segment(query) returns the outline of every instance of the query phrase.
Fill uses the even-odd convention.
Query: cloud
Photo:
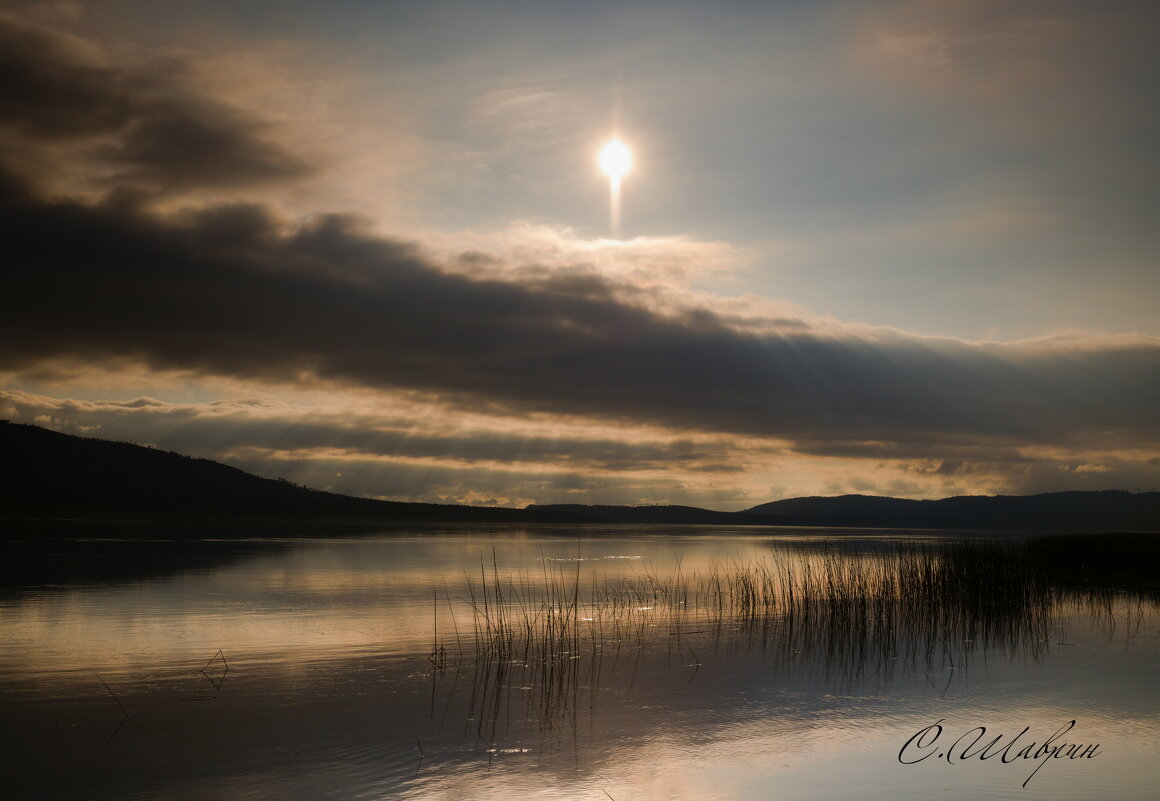
[[[1155,442],[1160,431],[1160,340],[1144,337],[1077,337],[1002,344],[926,338],[880,329],[790,329],[775,333],[749,331],[705,307],[666,315],[619,301],[609,280],[593,273],[577,281],[475,279],[439,268],[411,244],[367,234],[349,219],[331,216],[289,228],[256,205],[221,205],[166,217],[109,203],[45,202],[9,181],[2,202],[7,223],[3,246],[10,257],[0,318],[0,366],[25,369],[43,360],[133,358],[154,367],[277,381],[312,377],[383,389],[414,389],[497,403],[507,408],[628,420],[699,430],[816,441],[952,444],[978,440],[1013,444],[1094,439]]]
[[[137,193],[169,193],[199,188],[237,187],[304,177],[312,167],[263,136],[265,126],[249,114],[188,88],[179,62],[163,60],[128,66],[111,62],[105,53],[85,40],[0,13],[0,120],[0,136],[10,152],[5,162],[10,171],[24,169],[29,155],[35,156],[34,165],[43,170],[48,162],[64,159],[82,164],[95,188],[131,190]]]
[[[486,277],[531,282],[537,279],[597,275],[637,288],[662,288],[687,287],[705,277],[737,269],[744,261],[737,249],[722,242],[698,242],[685,237],[639,237],[627,240],[583,238],[572,230],[517,221],[498,235],[474,236],[469,249],[458,254],[459,270],[474,277]],[[462,249],[464,236],[457,236],[442,245],[445,250]]]
[[[127,125],[132,118],[135,105],[122,85],[122,77],[106,64],[100,52],[83,40],[42,27],[21,23],[8,16],[0,16],[0,77],[3,89],[0,93],[0,108],[3,112],[4,127],[31,136],[66,139],[116,131]]]
[[[400,413],[325,420],[301,411],[231,403],[194,409],[148,400],[92,407],[20,401],[21,419],[71,421],[79,430],[156,432],[156,443],[184,451],[212,443],[215,454],[271,468],[297,458],[324,477],[356,463],[411,476],[407,497],[449,494],[456,475],[489,497],[521,497],[533,487],[606,498],[625,488],[722,498],[719,482],[765,458],[882,466],[878,478],[859,478],[866,487],[997,486],[1103,482],[1156,472],[1138,454],[1160,445],[1160,337],[1075,335],[1002,343],[919,336],[892,329],[848,325],[753,296],[724,298],[695,289],[701,277],[731,269],[746,257],[725,245],[669,236],[613,242],[527,224],[476,242],[416,241],[376,234],[365,220],[335,214],[288,220],[264,203],[212,201],[197,189],[235,190],[303,176],[311,167],[266,137],[260,120],[188,85],[178,63],[154,70],[114,62],[82,40],[0,15],[0,105],[8,122],[0,127],[0,244],[6,259],[0,303],[0,368],[13,374],[135,369],[202,382],[227,381],[396,396],[417,392],[442,420],[474,418],[474,425],[439,433]],[[645,428],[665,433],[626,442],[607,432]],[[554,424],[522,438],[518,421],[533,419]],[[142,195],[175,195],[179,202],[164,205],[138,202]],[[509,479],[483,482],[484,470],[505,471]],[[678,470],[672,479],[644,474]],[[76,191],[60,191],[64,175]]]
[[[695,437],[654,430],[612,430],[561,421],[471,417],[451,409],[427,406],[418,412],[401,399],[377,395],[370,407],[343,393],[331,395],[329,406],[307,405],[265,398],[241,398],[194,403],[174,403],[143,397],[125,401],[86,401],[56,398],[15,390],[0,391],[0,417],[42,425],[71,434],[129,441],[221,461],[270,477],[285,477],[310,486],[403,500],[472,502],[487,494],[511,505],[586,497],[612,502],[634,502],[645,492],[653,498],[696,494],[719,499],[723,493],[712,488],[719,475],[732,484],[743,469],[737,444],[728,438]],[[735,486],[726,494],[739,507],[756,501]]]
[[[731,472],[739,469],[728,463],[733,447],[723,440],[671,437],[656,432],[612,438],[608,432],[549,426],[529,426],[527,421],[492,421],[488,428],[445,409],[436,426],[420,424],[410,410],[362,411],[322,411],[290,404],[243,398],[202,403],[173,403],[141,397],[128,401],[81,401],[57,399],[19,391],[0,391],[0,414],[24,420],[41,420],[72,433],[131,440],[184,453],[203,453],[216,456],[244,451],[251,455],[295,452],[334,459],[436,460],[445,462],[537,465],[542,470],[636,471],[686,469],[708,472]]]
[[[490,465],[423,464],[405,461],[304,459],[297,456],[265,458],[259,455],[241,454],[227,460],[231,465],[250,471],[286,478],[296,483],[358,495],[382,497],[384,488],[389,488],[389,499],[442,503],[481,503],[488,500],[488,505],[523,506],[532,503],[591,503],[632,504],[644,497],[658,503],[695,503],[713,507],[725,504],[736,509],[754,505],[756,498],[736,489],[708,490],[683,482],[679,473],[615,475],[568,470],[551,472],[521,469],[517,466],[498,469]]]
[[[1143,222],[1156,200],[1155,185],[1145,177],[1154,173],[1158,164],[1151,133],[1160,121],[1160,112],[1146,99],[1155,93],[1160,73],[1148,59],[1160,13],[1153,5],[1121,0],[1098,4],[1039,0],[1015,4],[994,0],[959,2],[921,0],[883,5],[864,15],[856,41],[855,63],[895,85],[916,88],[969,138],[964,143],[976,149],[987,142],[991,181],[1022,184],[1012,187],[1011,196],[1026,200],[1033,196],[1037,206],[1085,223],[1097,216],[1120,222],[1108,232],[1125,229],[1127,221]],[[945,143],[938,155],[946,159]]]

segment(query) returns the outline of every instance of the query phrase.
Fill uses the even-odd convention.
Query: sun
[[[599,160],[601,168],[610,178],[618,179],[626,173],[632,166],[632,154],[628,147],[618,140],[613,140],[606,145],[600,153]]]
[[[619,238],[620,226],[621,177],[631,168],[633,159],[630,149],[617,139],[613,139],[604,146],[599,155],[599,162],[602,169],[609,177],[610,197],[610,228],[613,238]]]

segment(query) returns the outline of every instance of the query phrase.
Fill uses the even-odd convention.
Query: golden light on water
[[[611,233],[614,238],[619,237],[620,223],[620,192],[621,178],[632,167],[632,154],[629,148],[618,140],[613,139],[600,151],[599,162],[602,170],[610,177],[610,223]]]

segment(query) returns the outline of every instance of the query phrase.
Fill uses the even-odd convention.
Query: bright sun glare
[[[618,179],[629,170],[632,164],[632,153],[624,144],[617,140],[613,140],[604,147],[599,158],[602,170],[613,179]]]

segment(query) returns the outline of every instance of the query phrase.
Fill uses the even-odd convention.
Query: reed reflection
[[[1072,537],[1031,541],[963,541],[940,544],[897,542],[854,548],[831,544],[777,545],[765,553],[692,572],[637,571],[627,576],[582,578],[579,563],[545,559],[540,575],[502,572],[494,560],[482,560],[476,575],[465,574],[460,591],[445,587],[432,602],[437,632],[432,648],[432,708],[450,701],[467,676],[466,728],[479,745],[494,744],[501,729],[506,738],[547,734],[642,681],[713,681],[706,673],[731,673],[736,680],[768,685],[784,680],[815,682],[830,688],[852,688],[870,680],[888,683],[899,677],[947,685],[979,659],[998,653],[1009,659],[1039,660],[1052,646],[1051,634],[1063,617],[1077,613],[1117,625],[1113,607],[1141,614],[1157,600],[1152,589],[1109,584],[1108,577],[1077,581],[1075,572],[1084,548],[1103,547],[1107,541]]]

